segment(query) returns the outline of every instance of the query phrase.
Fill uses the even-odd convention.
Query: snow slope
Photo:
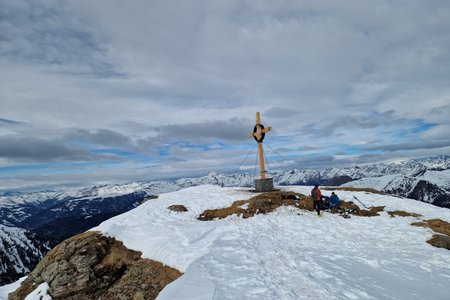
[[[158,296],[158,300],[173,299],[432,299],[449,299],[450,289],[450,251],[433,247],[425,242],[433,235],[431,230],[409,225],[418,219],[440,218],[450,223],[450,210],[417,201],[367,193],[337,192],[341,198],[350,200],[355,194],[366,206],[385,205],[386,209],[380,216],[371,218],[354,216],[348,219],[326,213],[320,219],[313,213],[289,207],[280,208],[276,212],[247,219],[232,216],[223,220],[207,221],[197,221],[197,216],[206,209],[226,207],[236,200],[247,199],[255,195],[243,188],[221,188],[217,186],[206,185],[186,189],[161,195],[158,200],[150,200],[135,209],[106,221],[93,230],[98,230],[123,242],[128,248],[141,251],[144,257],[156,260],[180,270],[184,275],[166,287]],[[387,210],[402,210],[423,214],[421,218],[405,217],[389,217]],[[167,207],[174,204],[184,204],[190,211],[183,213],[170,212]],[[284,187],[284,189],[309,194],[310,187]]]
[[[0,284],[9,283],[29,273],[34,268],[44,255],[44,254],[50,250],[50,245],[46,241],[39,237],[34,233],[21,228],[4,226],[0,224]]]

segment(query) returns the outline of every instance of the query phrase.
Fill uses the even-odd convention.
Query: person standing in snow
[[[330,197],[329,199],[330,207],[331,211],[332,211],[338,208],[340,204],[340,200],[338,196],[333,192],[332,192]]]
[[[316,184],[312,190],[311,191],[311,196],[313,200],[313,205],[315,210],[317,210],[317,214],[320,215],[320,202],[322,198],[322,195],[318,185]]]

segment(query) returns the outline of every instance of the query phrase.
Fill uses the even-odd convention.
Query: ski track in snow
[[[385,211],[379,216],[370,218],[353,216],[349,219],[326,213],[320,219],[313,213],[290,207],[283,207],[272,213],[247,219],[232,216],[223,220],[199,221],[195,218],[206,209],[226,207],[236,200],[247,199],[254,195],[243,189],[212,186],[200,186],[162,195],[157,200],[151,200],[131,211],[108,220],[92,230],[98,230],[123,242],[129,248],[141,251],[144,257],[156,260],[180,270],[185,274],[167,286],[158,296],[159,300],[176,299],[448,299],[450,274],[450,254],[448,250],[435,248],[425,242],[432,236],[432,230],[409,225],[418,219],[440,218],[450,222],[450,211],[416,201],[383,195],[337,191],[341,199],[351,200],[354,194],[367,206],[386,205]],[[389,217],[388,210],[402,210],[423,214],[421,218],[405,217]],[[184,204],[190,211],[183,213],[170,212],[167,207],[174,204]],[[286,189],[308,194],[310,187],[286,187]],[[332,191],[323,191],[326,196]]]

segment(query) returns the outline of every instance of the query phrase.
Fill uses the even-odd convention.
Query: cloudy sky
[[[265,140],[270,171],[282,168],[319,168],[404,159],[450,153],[450,1],[380,0],[337,0],[257,1],[235,0],[208,1],[98,0],[82,1],[0,0],[0,189],[69,185],[90,185],[103,183],[203,175],[209,171],[228,172],[241,168],[253,173],[256,153],[251,151],[256,143],[247,137],[254,125],[256,111],[260,111],[263,125],[274,127]]]

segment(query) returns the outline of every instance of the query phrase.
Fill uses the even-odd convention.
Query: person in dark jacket
[[[322,198],[322,195],[318,185],[314,185],[316,186],[311,190],[311,196],[313,200],[313,205],[315,210],[317,210],[317,214],[320,215],[320,209],[321,207],[320,202]]]
[[[329,197],[330,208],[332,211],[337,209],[338,207],[339,209],[340,201],[340,200],[338,196],[333,192],[332,191],[330,198]]]

